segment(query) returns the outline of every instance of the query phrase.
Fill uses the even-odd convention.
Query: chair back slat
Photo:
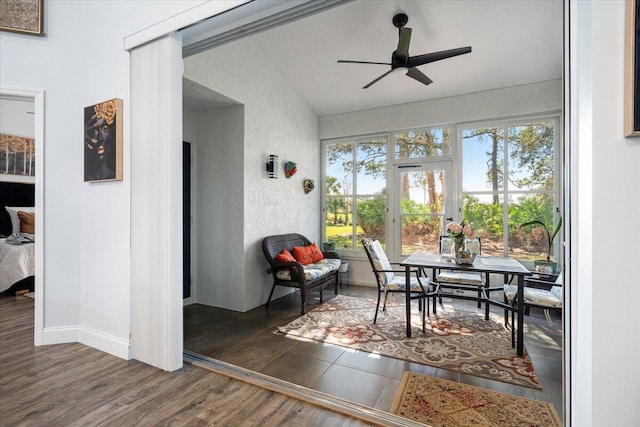
[[[379,286],[383,287],[392,281],[395,275],[391,272],[383,272],[379,270],[391,270],[392,268],[384,250],[378,240],[363,240],[363,244],[373,270],[377,278]]]

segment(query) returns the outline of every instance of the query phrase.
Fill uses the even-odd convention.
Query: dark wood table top
[[[399,263],[403,266],[408,266],[443,269],[492,273],[502,273],[522,275],[529,275],[532,273],[518,261],[509,257],[483,256],[477,256],[472,264],[456,264],[452,257],[446,255],[430,253],[415,253]]]

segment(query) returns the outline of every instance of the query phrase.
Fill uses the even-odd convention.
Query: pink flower
[[[453,233],[457,233],[455,234],[462,232],[463,228],[461,225],[455,222],[452,222],[446,225],[447,230]]]
[[[468,224],[464,226],[462,230],[463,234],[469,237],[473,237],[474,232],[473,231],[473,230],[469,224]]]

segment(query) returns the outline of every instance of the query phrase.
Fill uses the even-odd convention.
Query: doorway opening
[[[244,342],[242,350],[238,349],[237,356],[249,358],[260,358],[256,355],[264,355],[264,352],[269,350],[265,348],[263,339],[267,337],[269,332],[277,325],[269,323],[265,320],[266,328],[259,331],[254,330],[250,333],[246,323],[242,326],[243,322],[242,315],[227,311],[216,312],[207,322],[201,323],[200,328],[211,328],[211,323],[215,324],[218,329],[215,341],[211,343],[209,350],[203,349],[201,354],[207,354],[208,350],[211,357],[220,357],[223,361],[227,357],[232,357],[231,352],[224,354],[225,350],[225,345],[229,349],[239,340],[243,338],[243,334],[247,333],[248,340]],[[287,308],[295,305],[295,303],[287,303],[288,296],[277,300],[282,302],[283,306],[279,308],[283,316],[280,320],[287,317],[286,312]],[[559,355],[558,366],[562,365],[561,357],[562,340],[561,336],[556,344],[557,355]],[[197,270],[194,279],[197,289],[200,284],[204,282],[205,278]],[[288,361],[291,363],[286,363],[286,357],[281,354],[277,357],[283,357],[282,362],[282,366],[290,366],[293,362],[293,357]],[[203,220],[200,214],[200,210],[196,208],[196,223]],[[559,396],[563,395],[561,394],[562,384],[556,384],[555,386]],[[273,376],[278,376],[277,367],[271,367]],[[187,342],[190,337],[185,336],[185,349],[190,350],[189,346]],[[558,412],[562,411],[562,404],[561,397],[559,397],[560,401],[559,406],[560,408]],[[233,363],[242,364],[241,359],[236,359]],[[246,279],[243,277],[239,279],[243,285]],[[197,259],[201,254],[197,253],[194,255]],[[255,344],[263,344],[259,346],[252,345],[251,341]],[[266,364],[266,360],[264,357],[261,361]],[[195,294],[200,297],[198,289]],[[562,331],[558,331],[560,337]],[[239,356],[241,352],[245,356]],[[266,358],[274,356],[267,355]],[[198,204],[197,199],[194,203]],[[269,309],[274,310],[273,306]],[[514,394],[519,393],[514,391]]]
[[[5,88],[0,88],[0,98],[2,114],[0,133],[16,136],[19,140],[3,140],[3,152],[6,156],[5,161],[5,166],[9,166],[9,156],[13,152],[15,162],[15,155],[21,155],[23,171],[29,171],[29,173],[18,175],[7,173],[0,175],[0,180],[9,185],[13,182],[29,192],[28,199],[34,201],[33,206],[34,247],[32,252],[35,259],[29,262],[29,266],[25,266],[22,275],[30,276],[23,280],[33,280],[33,285],[35,299],[34,322],[34,345],[43,345],[44,291],[44,244],[44,175],[44,155],[37,153],[44,153],[44,92],[35,90],[17,90]],[[6,168],[4,172],[12,172]]]

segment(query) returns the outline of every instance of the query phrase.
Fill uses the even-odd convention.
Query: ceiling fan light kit
[[[403,13],[399,13],[394,16],[392,21],[394,26],[398,28],[399,32],[399,37],[397,49],[391,54],[391,63],[348,60],[338,60],[337,63],[348,63],[365,64],[386,65],[392,68],[363,87],[365,90],[383,78],[391,73],[398,74],[402,73],[425,85],[428,85],[433,82],[430,78],[420,71],[416,67],[429,63],[468,53],[472,50],[470,46],[429,53],[415,56],[409,56],[409,48],[411,37],[411,28],[405,26],[408,21],[407,15]]]

